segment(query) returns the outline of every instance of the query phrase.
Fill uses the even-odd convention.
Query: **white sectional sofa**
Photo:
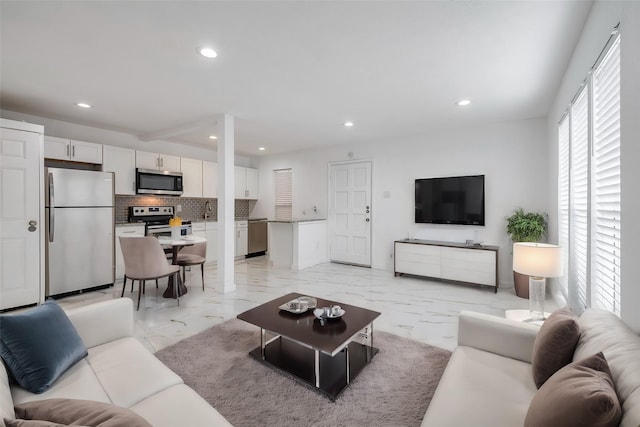
[[[458,347],[454,351],[423,420],[422,427],[454,427],[465,426],[488,427],[508,427],[523,426],[529,406],[537,390],[533,380],[531,360],[533,345],[539,328],[533,325],[484,314],[462,311],[459,320]],[[615,315],[601,310],[588,309],[579,317],[580,337],[572,360],[577,361],[598,352],[603,352],[609,365],[618,398],[622,407],[621,427],[640,427],[640,336],[634,333]]]
[[[134,314],[132,301],[126,297],[97,303],[69,310],[67,314],[88,349],[88,356],[74,365],[59,378],[50,389],[41,394],[33,394],[10,382],[4,364],[0,364],[0,423],[4,427],[3,418],[15,418],[13,405],[41,399],[62,398],[92,400],[117,405],[131,410],[141,416],[154,426],[231,426],[223,416],[192,389],[183,383],[182,379],[162,363],[133,336]]]

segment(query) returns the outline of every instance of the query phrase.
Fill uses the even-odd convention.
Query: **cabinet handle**
[[[128,231],[123,231],[120,233],[125,234],[129,234],[136,233],[136,231],[135,230],[132,230]]]
[[[75,146],[73,146],[72,149],[72,157],[75,157]]]
[[[161,167],[164,167],[164,159],[161,157],[160,159]]]
[[[66,156],[69,157],[70,155],[70,147],[68,143],[66,146]]]

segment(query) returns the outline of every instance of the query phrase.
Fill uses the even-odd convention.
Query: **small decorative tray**
[[[279,309],[286,311],[293,314],[300,314],[305,312],[310,309],[314,309],[316,307],[317,301],[314,297],[303,296],[294,299],[286,303],[279,306]]]

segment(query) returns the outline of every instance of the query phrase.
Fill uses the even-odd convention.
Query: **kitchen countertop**
[[[146,223],[142,222],[116,222],[115,225],[117,227],[127,227],[140,226],[144,227]]]
[[[302,219],[282,220],[270,220],[267,222],[274,223],[298,223],[305,222],[322,221],[326,221],[326,219],[324,218],[312,218],[314,219],[308,218],[310,219]]]
[[[124,226],[143,226],[146,224],[143,222],[115,222],[115,226],[119,227]],[[216,219],[209,219],[205,220],[204,218],[198,219],[189,219],[183,218],[184,221],[191,221],[191,223],[198,223],[209,222],[214,223],[219,221]],[[234,218],[234,221],[266,221],[268,218],[251,218],[251,219],[244,217]],[[298,220],[293,222],[299,222]],[[290,220],[286,222],[291,222]]]

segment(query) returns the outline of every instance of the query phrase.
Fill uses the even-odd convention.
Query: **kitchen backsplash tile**
[[[186,220],[190,220],[195,221],[204,219],[205,205],[207,201],[211,201],[212,210],[208,219],[217,220],[217,199],[176,197],[146,196],[115,196],[115,219],[116,223],[128,222],[128,206],[174,206],[181,205],[182,211],[176,214]],[[249,200],[235,200],[235,218],[249,218]]]

